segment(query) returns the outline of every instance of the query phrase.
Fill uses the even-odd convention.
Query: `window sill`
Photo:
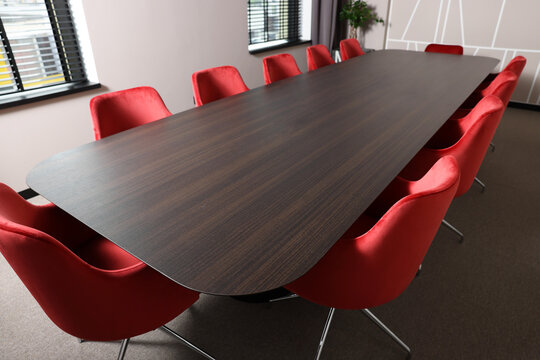
[[[257,49],[248,50],[250,54],[255,54],[269,51],[288,47],[296,46],[304,44],[311,44],[311,40],[300,40],[298,41],[282,43],[277,45],[272,45],[265,47]]]
[[[44,100],[62,96],[76,93],[88,90],[100,88],[102,84],[87,81],[86,82],[72,83],[57,85],[44,88],[5,95],[0,96],[0,109],[2,109]]]

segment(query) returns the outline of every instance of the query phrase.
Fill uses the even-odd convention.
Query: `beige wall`
[[[26,188],[25,177],[32,167],[40,161],[54,154],[93,140],[91,121],[88,106],[90,98],[100,93],[144,85],[152,86],[157,89],[172,112],[179,112],[193,107],[191,83],[191,73],[204,68],[228,64],[237,66],[249,87],[263,86],[262,58],[274,53],[289,52],[295,57],[301,70],[306,72],[305,45],[254,56],[247,52],[247,18],[245,1],[202,0],[198,1],[156,0],[83,0],[83,4],[98,75],[103,89],[68,96],[0,111],[0,180],[19,191]]]
[[[388,18],[389,0],[367,0],[368,4],[374,8],[378,16],[384,19],[384,24],[376,24],[365,34],[364,43],[364,47],[379,50],[384,48],[385,40],[386,25],[388,22]]]
[[[514,57],[518,55],[525,56],[528,61],[512,99],[514,101],[540,105],[540,22],[538,18],[540,12],[540,0],[385,0],[390,3],[386,47],[422,51],[428,43],[434,42],[463,45],[465,54],[487,56],[498,58],[502,62],[494,71],[499,71]]]

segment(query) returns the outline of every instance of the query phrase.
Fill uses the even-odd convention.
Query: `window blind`
[[[280,42],[284,43],[300,41],[301,37],[302,0],[248,0],[248,21],[249,45],[263,44],[270,42]]]
[[[88,81],[68,0],[0,0],[0,34],[1,38],[0,57],[0,96],[17,92],[22,92],[67,83]]]

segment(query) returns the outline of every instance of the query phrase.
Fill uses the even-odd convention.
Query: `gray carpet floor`
[[[459,245],[455,234],[443,227],[439,231],[423,263],[423,271],[399,298],[372,311],[413,349],[413,359],[540,359],[540,138],[540,112],[509,107],[495,136],[496,152],[488,152],[478,176],[488,186],[484,194],[475,183],[468,193],[453,202],[446,218],[465,233],[465,242]],[[203,295],[196,304],[168,325],[218,359],[313,359],[328,310],[300,299],[270,304],[254,304],[241,302],[231,298]],[[81,344],[74,338],[58,329],[45,315],[3,258],[0,255],[0,359],[115,359],[121,343],[86,342]],[[405,359],[405,353],[360,312],[337,310],[321,359]],[[125,359],[203,359],[162,331],[154,331],[132,339]]]

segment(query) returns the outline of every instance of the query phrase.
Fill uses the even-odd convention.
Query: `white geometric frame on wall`
[[[388,30],[385,42],[385,48],[390,48],[391,43],[400,43],[405,44],[407,50],[422,51],[430,43],[444,43],[450,9],[452,1],[458,2],[459,8],[459,17],[461,44],[466,51],[472,55],[477,55],[480,50],[494,50],[504,52],[497,71],[501,71],[506,64],[518,53],[523,54],[529,53],[534,54],[540,54],[540,50],[532,49],[506,48],[496,47],[495,45],[507,0],[502,0],[501,6],[498,12],[498,17],[490,46],[486,46],[470,45],[466,43],[463,18],[463,0],[443,0],[439,0],[437,19],[433,41],[417,40],[405,39],[411,25],[415,19],[416,12],[422,1],[437,1],[435,0],[417,0],[411,14],[408,19],[405,28],[402,33],[393,38],[397,34],[392,34],[391,27],[393,17],[393,6],[395,1],[406,1],[404,0],[389,0],[388,25]],[[532,104],[540,105],[540,92],[535,100],[532,98],[533,90],[538,87],[540,80],[540,60],[535,68],[532,81],[528,90],[528,94],[524,102]],[[443,22],[442,32],[439,30],[442,20]],[[447,1],[446,9],[445,10],[443,4]]]

